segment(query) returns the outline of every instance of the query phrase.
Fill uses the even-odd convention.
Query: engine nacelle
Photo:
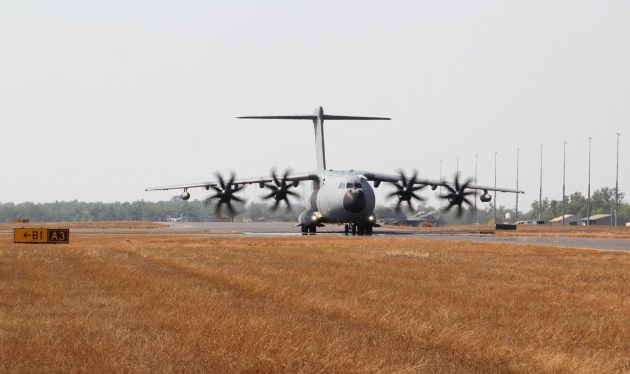
[[[486,202],[490,202],[492,200],[492,196],[486,192],[480,196],[480,201],[486,203]]]
[[[182,200],[186,201],[190,199],[190,193],[186,191],[184,191],[180,196]]]

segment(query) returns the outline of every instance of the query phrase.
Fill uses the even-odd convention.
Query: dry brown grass
[[[548,248],[543,247],[403,239],[312,237],[265,239],[244,238],[101,236],[74,233],[71,244],[51,246],[13,244],[11,235],[0,235],[0,371],[13,372],[51,371],[60,372],[76,371],[365,372],[629,372],[630,366],[630,253]]]
[[[396,226],[387,226],[388,229],[410,230],[414,230],[420,233],[440,233],[451,232],[475,234],[495,234],[499,236],[523,236],[556,237],[566,236],[575,237],[606,238],[630,238],[630,227],[622,226],[583,226],[539,225],[518,225],[516,231],[502,230],[495,230],[494,225],[462,225],[458,226],[430,227],[420,227],[416,228]]]
[[[15,228],[37,228],[41,227],[46,228],[64,228],[75,229],[79,228],[84,229],[136,229],[159,228],[168,227],[168,224],[163,223],[140,221],[95,221],[91,222],[45,222],[15,223],[0,223],[0,230],[12,230]]]
[[[501,236],[552,236],[557,237],[561,236],[582,237],[605,238],[630,238],[630,227],[622,226],[588,226],[534,225],[518,225],[517,231],[504,231],[498,230],[496,233]]]

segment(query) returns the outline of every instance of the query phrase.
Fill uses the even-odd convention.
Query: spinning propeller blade
[[[414,211],[415,210],[412,204],[412,200],[424,201],[425,199],[415,193],[417,191],[427,186],[425,184],[417,185],[416,186],[417,172],[416,170],[411,178],[406,177],[402,170],[399,171],[400,179],[400,183],[394,183],[395,188],[396,186],[396,191],[388,194],[388,198],[397,197],[398,201],[396,205],[396,210],[400,210],[400,206],[402,202],[406,202],[410,210]]]
[[[232,200],[243,204],[244,200],[237,196],[235,194],[241,190],[243,186],[234,185],[235,176],[234,172],[227,183],[220,173],[216,173],[218,184],[217,186],[209,186],[217,192],[213,195],[208,197],[204,200],[204,205],[209,205],[213,199],[218,199],[215,211],[215,214],[219,214],[223,204],[225,204],[232,215],[237,214],[232,204]]]
[[[457,207],[457,218],[461,217],[463,213],[463,203],[467,204],[468,206],[472,206],[473,204],[468,198],[469,195],[476,195],[476,191],[472,190],[466,191],[466,189],[471,182],[472,182],[472,178],[469,178],[464,184],[460,185],[459,178],[459,174],[455,173],[454,187],[447,185],[445,187],[449,192],[438,197],[445,199],[450,203],[445,209],[444,207],[444,212],[448,212],[452,208],[455,206]]]
[[[275,200],[274,204],[272,208],[274,211],[278,208],[281,201],[285,201],[288,210],[292,207],[288,198],[290,196],[296,197],[299,195],[289,189],[293,186],[293,182],[287,183],[287,178],[290,173],[288,169],[280,179],[275,173],[275,169],[272,169],[271,174],[272,174],[273,184],[267,183],[263,186],[271,191],[267,195],[263,196],[263,199],[273,199]]]

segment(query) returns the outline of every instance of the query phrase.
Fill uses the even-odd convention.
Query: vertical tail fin
[[[315,111],[313,115],[299,115],[277,116],[250,116],[236,117],[240,119],[288,119],[311,120],[314,124],[317,165],[318,171],[326,170],[325,148],[324,141],[324,127],[323,129],[324,120],[390,120],[390,118],[382,117],[369,117],[351,116],[329,115],[324,114],[323,107],[319,106]]]

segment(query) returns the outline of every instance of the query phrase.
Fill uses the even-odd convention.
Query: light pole
[[[619,195],[618,191],[619,163],[619,143],[620,133],[617,133],[617,147],[616,168],[616,175],[615,196],[615,221],[614,223],[616,227],[618,223],[618,217]]]
[[[443,161],[444,160],[440,159],[440,181],[444,180],[443,179],[442,166],[443,168]],[[444,193],[443,192],[442,187],[440,187],[440,194]]]
[[[519,188],[519,162],[520,150],[521,149],[517,148],[516,171],[516,190],[520,189]],[[516,197],[515,212],[515,216],[514,218],[515,224],[518,220],[518,201],[519,195],[517,192]]]
[[[589,137],[589,146],[588,167],[588,192],[587,207],[587,211],[586,226],[590,226],[590,200],[591,196],[590,192],[591,186],[591,146],[592,139],[593,138]]]
[[[475,223],[476,224],[478,225],[477,205],[477,199],[475,195],[474,203],[474,207]],[[476,154],[475,157],[475,182],[473,183],[477,184],[477,176],[478,158],[478,154]]]
[[[494,202],[493,206],[494,214],[494,220],[495,226],[497,223],[497,212],[496,207],[497,209],[496,202],[497,204],[496,197],[497,175],[497,151],[495,151],[494,154],[494,185],[495,189],[494,194]]]
[[[540,148],[540,168],[539,197],[539,206],[538,217],[538,221],[541,221],[542,209],[542,177],[543,157],[542,159],[543,153],[543,146],[541,143]]]
[[[565,223],[565,206],[566,200],[565,198],[566,194],[565,183],[566,163],[566,146],[567,142],[565,141],[564,140],[563,157],[563,178],[562,199],[562,225],[566,224]]]

